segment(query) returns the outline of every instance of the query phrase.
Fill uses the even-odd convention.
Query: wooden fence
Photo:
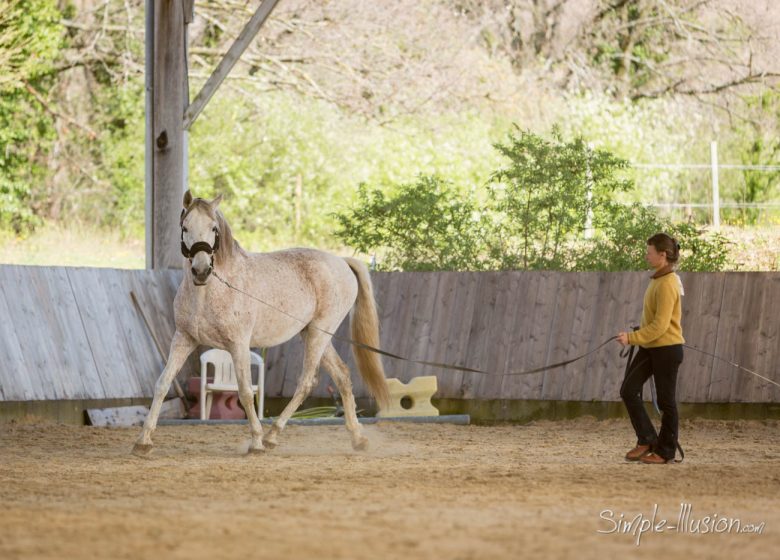
[[[380,314],[382,348],[413,359],[453,363],[491,371],[500,375],[482,375],[420,366],[383,358],[388,376],[406,380],[419,375],[437,375],[439,383],[438,397],[469,399],[525,399],[595,401],[616,401],[625,366],[616,341],[583,360],[560,369],[532,375],[510,376],[501,373],[528,369],[582,354],[639,320],[649,273],[469,272],[440,272],[432,273],[372,273]],[[181,271],[156,272],[100,269],[0,266],[0,401],[57,400],[149,397],[163,364],[146,329],[128,295],[133,289],[152,320],[155,333],[167,350],[173,331],[172,304]],[[780,273],[681,273],[686,293],[683,299],[683,326],[687,343],[736,362],[776,380],[780,353]],[[683,402],[780,402],[780,389],[712,357],[687,349],[678,382],[678,399]],[[293,393],[302,362],[302,343],[296,339],[267,351],[266,391],[269,397],[289,397]],[[336,348],[352,369],[356,396],[367,396],[346,343],[336,342]],[[322,375],[313,396],[327,396],[328,376]],[[346,320],[337,333],[348,337]]]
[[[512,272],[373,273],[373,279],[380,312],[382,348],[412,359],[452,363],[499,373],[530,369],[584,353],[640,320],[643,295],[649,280],[649,273]],[[687,344],[724,357],[780,381],[780,273],[681,273],[686,295],[683,299],[683,329]],[[525,399],[595,401],[617,401],[626,361],[619,357],[619,345],[614,342],[583,360],[562,368],[532,375],[481,375],[410,364],[384,358],[387,375],[405,380],[421,375],[437,375],[440,397],[470,399]],[[678,400],[685,402],[780,402],[780,389],[730,365],[688,348],[678,376]],[[302,344],[296,340],[268,351],[267,394],[291,396],[302,361]],[[347,343],[336,342],[336,348],[355,372]],[[314,395],[326,396],[327,377],[323,375]],[[364,387],[353,373],[358,396],[366,395]],[[348,337],[347,324],[342,324],[337,334]]]
[[[144,309],[154,331],[167,353],[173,333],[172,303],[181,273],[82,268],[13,266],[2,265],[0,271],[0,401],[23,401],[139,398],[152,396],[155,382],[164,364],[144,323],[132,303],[129,292],[134,291]]]

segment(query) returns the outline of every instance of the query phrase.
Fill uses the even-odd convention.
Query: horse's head
[[[222,195],[217,196],[213,201],[197,198],[193,199],[189,190],[184,194],[183,207],[180,220],[181,232],[181,252],[189,260],[194,284],[198,286],[205,285],[214,267],[214,256],[220,249],[220,228],[225,221],[220,220],[217,208],[222,199]]]

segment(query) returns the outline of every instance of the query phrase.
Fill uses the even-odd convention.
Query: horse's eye
[[[186,233],[187,232],[188,232],[187,228],[185,226],[184,228],[183,226],[182,231]]]

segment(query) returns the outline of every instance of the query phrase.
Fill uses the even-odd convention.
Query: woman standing
[[[617,335],[621,345],[638,345],[639,349],[629,367],[620,391],[637,437],[637,445],[626,454],[626,459],[651,464],[661,464],[674,462],[678,436],[678,415],[675,397],[678,368],[683,360],[683,337],[681,325],[681,297],[684,293],[681,282],[673,269],[679,258],[679,245],[675,239],[665,233],[658,233],[647,240],[646,262],[655,270],[645,294],[640,329],[630,333],[622,332]],[[645,409],[642,397],[642,386],[652,376],[654,377],[657,394],[658,406],[662,414],[661,430],[657,433]]]

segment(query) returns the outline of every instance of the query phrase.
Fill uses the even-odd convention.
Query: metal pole
[[[716,231],[720,229],[720,211],[719,188],[718,163],[717,141],[711,141],[711,162],[712,184],[713,212],[713,225]]]
[[[145,258],[145,269],[153,268],[153,206],[154,199],[153,194],[153,172],[154,166],[153,159],[154,155],[153,144],[153,90],[154,84],[153,80],[154,70],[154,0],[145,0],[145,247],[146,251]]]

